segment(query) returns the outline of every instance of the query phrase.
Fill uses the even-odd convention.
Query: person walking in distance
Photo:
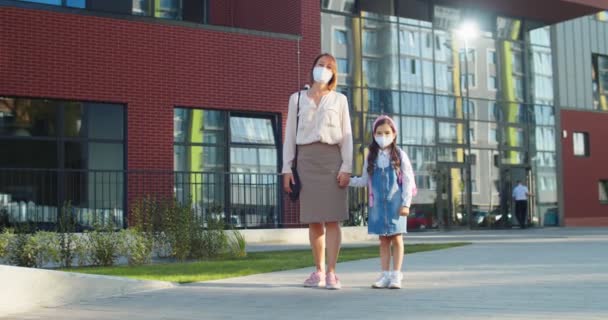
[[[528,198],[530,195],[528,188],[523,184],[521,180],[517,180],[517,186],[513,189],[512,196],[515,203],[515,209],[516,217],[518,221],[520,228],[524,229],[527,225],[527,216]]]

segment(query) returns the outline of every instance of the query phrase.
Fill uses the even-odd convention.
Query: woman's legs
[[[385,271],[389,271],[390,267],[390,258],[391,254],[390,253],[391,237],[381,236],[379,237],[380,241],[380,253],[381,267],[383,272]]]
[[[404,247],[402,234],[398,234],[391,237],[391,241],[393,245],[392,249],[393,255],[393,271],[397,272],[401,272],[402,265],[404,256]]]
[[[327,271],[328,273],[335,272],[337,262],[341,244],[341,231],[339,222],[326,222],[325,225],[327,236],[326,235],[327,251],[327,258],[328,262]]]
[[[325,234],[324,227],[322,223],[310,223],[309,226],[309,239],[317,272],[325,273]]]

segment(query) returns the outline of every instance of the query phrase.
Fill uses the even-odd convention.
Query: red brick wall
[[[598,179],[608,179],[608,149],[605,145],[608,134],[608,114],[593,112],[563,110],[561,114],[562,129],[567,131],[567,138],[562,138],[563,154],[563,179],[565,214],[565,225],[570,226],[608,226],[608,205],[603,205],[599,203]],[[574,156],[573,149],[573,132],[589,132],[590,152],[590,157],[582,157]]]
[[[301,34],[301,2],[314,2],[318,5],[319,1],[313,0],[249,0],[212,0],[210,3],[210,23],[212,24],[264,31],[291,34]],[[320,16],[320,9],[316,12],[316,16]]]
[[[287,98],[298,86],[297,41],[293,40],[154,23],[47,11],[0,7],[0,71],[0,95],[37,97],[119,103],[127,105],[128,134],[127,168],[173,170],[173,106],[199,107],[281,113],[283,122],[286,118]],[[290,13],[290,17],[304,17],[284,26],[290,30],[303,29],[301,44],[302,74],[306,73],[312,59],[320,50],[320,11],[318,1],[302,1],[300,13]],[[279,16],[280,10],[294,9],[294,1],[267,0],[265,4],[275,4],[278,11],[272,16]],[[298,220],[294,205],[284,213],[293,222]],[[278,18],[269,24],[262,22],[261,28],[270,28],[285,21]],[[243,21],[243,25],[254,25],[255,20]]]

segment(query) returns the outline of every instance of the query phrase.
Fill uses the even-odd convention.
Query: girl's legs
[[[341,243],[341,231],[340,227],[339,222],[326,222],[325,224],[327,236],[326,238],[327,244],[327,258],[328,262],[327,271],[329,273],[335,273],[335,270],[340,249]]]
[[[398,234],[391,237],[391,241],[393,245],[392,249],[393,255],[393,271],[396,272],[401,272],[402,265],[404,256],[404,247],[402,234]]]
[[[314,260],[316,268],[316,272],[325,273],[325,234],[324,227],[322,223],[310,223],[309,226],[309,239],[312,250]]]
[[[390,258],[391,254],[390,253],[391,237],[381,236],[379,237],[380,241],[380,253],[381,267],[383,272],[385,271],[389,271],[390,269]]]
[[[379,236],[380,243],[379,247],[380,253],[380,257],[382,273],[381,275],[372,285],[373,288],[384,288],[388,287],[390,280],[389,278],[390,276],[389,270],[390,266],[390,260],[391,252],[390,254],[391,237],[383,236]]]

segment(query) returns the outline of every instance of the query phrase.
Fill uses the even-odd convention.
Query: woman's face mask
[[[315,82],[320,82],[325,84],[329,82],[333,76],[333,74],[331,70],[321,66],[316,66],[313,70],[313,78]]]

